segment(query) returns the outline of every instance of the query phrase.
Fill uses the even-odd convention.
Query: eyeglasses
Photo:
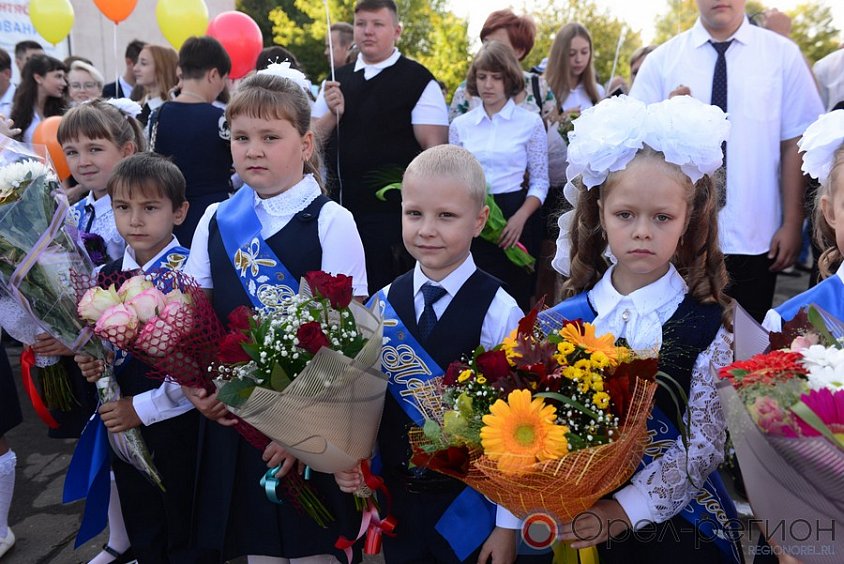
[[[99,88],[99,83],[95,82],[87,82],[81,83],[77,82],[69,83],[69,88],[78,90],[82,89],[89,90]]]

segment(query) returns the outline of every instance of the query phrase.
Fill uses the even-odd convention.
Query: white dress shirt
[[[426,86],[411,113],[411,125],[435,125],[448,126],[448,111],[442,91],[439,85],[435,80],[431,80]],[[392,55],[383,61],[373,64],[368,64],[363,60],[363,56],[359,53],[355,65],[354,72],[364,69],[364,79],[369,80],[375,77],[384,69],[394,65],[400,59],[401,53],[396,48]],[[329,114],[330,110],[324,98],[324,90],[321,89],[312,108],[312,118],[317,119]]]
[[[506,291],[499,287],[483,320],[479,344],[488,350],[500,343],[517,327],[524,314],[514,299]],[[443,315],[457,293],[477,269],[471,254],[461,264],[445,278],[438,282],[431,280],[423,273],[419,261],[415,266],[413,276],[414,308],[417,322],[424,311],[424,297],[420,288],[426,283],[443,287],[447,293],[432,305],[438,320]],[[521,521],[505,508],[497,505],[496,526],[510,529],[520,529]],[[390,284],[383,289],[385,294],[389,294]]]
[[[12,104],[16,88],[15,85],[10,83],[6,91],[0,99],[0,115],[3,115],[7,120],[10,116],[12,108]]]
[[[22,140],[25,143],[31,144],[33,135],[35,130],[42,120],[41,116],[37,112],[33,112],[33,116],[32,121],[23,133]]]
[[[826,111],[831,111],[834,106],[838,103],[844,101],[844,49],[838,49],[815,63],[813,70],[815,76],[817,80],[820,95]]]
[[[779,173],[781,154],[780,142],[798,137],[824,111],[813,78],[797,44],[773,32],[752,25],[745,19],[726,52],[728,87],[727,115],[732,127],[727,145],[727,202],[719,216],[719,231],[722,250],[727,254],[759,255],[768,252],[772,238],[782,222],[782,202]],[[682,84],[690,88],[692,96],[708,104],[711,99],[712,82],[717,53],[708,42],[711,38],[699,19],[692,28],[676,36],[660,46],[646,58],[631,89],[630,95],[647,103],[658,102],[668,98],[670,92]]]
[[[139,418],[145,426],[176,417],[188,411],[194,407],[184,395],[179,384],[170,380],[164,380],[159,387],[134,396],[132,396],[132,405]],[[148,262],[143,265],[139,265],[136,260],[134,251],[131,247],[127,246],[123,255],[123,263],[122,270],[126,271],[140,269],[145,271],[153,266],[160,258],[174,247],[179,246],[178,241],[174,235],[171,241],[167,246]]]
[[[124,250],[126,247],[125,241],[118,231],[116,225],[110,196],[107,193],[98,199],[94,199],[93,192],[89,192],[84,201],[86,206],[92,206],[94,211],[94,219],[91,225],[90,232],[100,236],[105,243],[108,256],[111,260],[116,260],[124,256]],[[80,224],[83,230],[87,225],[88,219],[88,211],[83,209]]]
[[[693,484],[703,484],[706,478],[723,460],[726,426],[710,365],[720,368],[732,362],[732,334],[722,326],[710,346],[698,356],[694,365],[684,419],[690,433],[688,449],[680,437],[656,459],[635,474],[629,484],[614,494],[636,530],[650,522],[664,522],[680,512],[700,489]],[[598,314],[594,322],[597,334],[613,333],[617,337],[624,336],[635,351],[657,352],[662,343],[662,326],[669,320],[685,297],[687,285],[672,265],[668,273],[653,283],[626,296],[618,293],[612,285],[612,266],[588,294],[589,302]]]
[[[581,81],[574,90],[571,90],[562,105],[563,112],[578,108],[582,111],[586,110],[594,105],[588,94],[582,81]],[[598,92],[598,102],[605,97],[605,89],[599,84],[595,84]]]
[[[780,332],[782,329],[782,318],[778,312],[774,309],[769,309],[762,323],[763,328],[770,332]],[[837,276],[844,284],[844,262],[838,268],[834,276]],[[809,305],[808,303],[804,305]]]
[[[322,270],[334,274],[343,274],[353,277],[354,296],[368,296],[364,251],[352,213],[335,202],[329,201],[322,207],[318,220],[318,233],[322,251]],[[254,208],[262,226],[261,235],[265,240],[280,231],[296,214],[304,209],[321,194],[321,189],[312,175],[306,174],[300,182],[278,195],[264,200],[254,193]],[[211,263],[208,251],[209,223],[220,203],[214,203],[208,207],[199,222],[193,238],[191,253],[184,270],[194,277],[201,288],[212,289]],[[251,190],[247,184],[240,190]],[[217,265],[217,268],[232,266]]]
[[[490,194],[500,194],[520,191],[526,170],[529,174],[528,196],[533,196],[544,202],[549,187],[547,135],[541,116],[516,106],[511,98],[499,112],[490,117],[482,105],[454,119],[449,129],[449,143],[463,147],[470,151],[482,165]]]

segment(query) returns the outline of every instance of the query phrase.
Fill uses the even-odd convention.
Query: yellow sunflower
[[[473,371],[468,369],[466,369],[461,372],[458,376],[457,380],[460,384],[466,381],[473,376]]]
[[[593,394],[592,399],[597,408],[604,409],[608,408],[610,398],[608,394],[599,390],[597,393]]]
[[[524,473],[537,461],[557,459],[568,452],[568,445],[565,435],[569,432],[567,427],[555,424],[556,408],[545,404],[542,399],[532,399],[529,390],[515,390],[509,394],[507,401],[499,399],[490,408],[490,413],[483,417],[484,426],[480,432],[482,446],[486,455],[498,462],[498,467],[502,472],[515,474]]]
[[[607,357],[608,361],[611,366],[616,366],[618,363],[619,352],[614,343],[615,340],[613,334],[607,334],[597,337],[595,326],[589,323],[582,324],[583,334],[578,326],[574,324],[569,324],[563,327],[560,331],[560,335],[567,341],[591,354],[598,352],[602,352]]]

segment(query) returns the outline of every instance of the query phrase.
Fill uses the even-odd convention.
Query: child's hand
[[[331,112],[339,117],[342,117],[344,113],[345,103],[344,96],[341,90],[339,82],[333,81],[326,81],[324,87],[324,99]]]
[[[74,355],[74,360],[80,368],[81,371],[86,380],[90,383],[95,383],[102,375],[105,369],[104,362],[88,355],[83,354]]]
[[[509,529],[500,527],[496,527],[489,536],[484,543],[479,554],[478,563],[483,564],[490,562],[493,564],[511,564],[516,560],[518,539],[518,529]]]
[[[569,544],[575,549],[591,547],[605,542],[611,537],[618,537],[631,527],[629,519],[621,505],[615,499],[602,499],[586,512],[582,513],[576,517],[574,521],[561,524],[560,539]]]
[[[32,350],[37,354],[45,356],[73,356],[74,352],[62,344],[53,337],[46,333],[40,333],[35,336],[36,341],[31,346]]]
[[[230,413],[225,405],[217,399],[217,393],[209,394],[205,389],[182,386],[182,390],[186,398],[207,418],[224,426],[232,426],[236,424],[236,420],[228,417]]]
[[[286,449],[277,443],[271,442],[265,449],[262,458],[266,462],[269,469],[280,465],[281,466],[275,477],[280,478],[287,474],[297,462],[296,457],[287,452]],[[299,462],[299,472],[301,473],[304,469],[304,465]]]
[[[102,405],[99,410],[102,420],[109,432],[116,433],[126,431],[141,426],[142,422],[138,416],[133,406],[131,397],[125,397],[116,401],[108,402]]]
[[[505,249],[514,246],[520,239],[526,222],[529,216],[520,209],[509,218],[506,225],[502,231],[499,241],[499,247]]]
[[[351,469],[344,471],[336,472],[334,475],[336,481],[341,491],[348,493],[354,493],[361,487],[364,481],[359,465]]]

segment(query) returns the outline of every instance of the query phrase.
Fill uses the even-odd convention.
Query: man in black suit
[[[137,61],[140,52],[146,44],[145,42],[135,39],[128,44],[125,53],[125,68],[123,73],[116,82],[110,82],[103,87],[102,97],[106,99],[111,98],[130,98],[135,82],[135,78],[133,69]]]

